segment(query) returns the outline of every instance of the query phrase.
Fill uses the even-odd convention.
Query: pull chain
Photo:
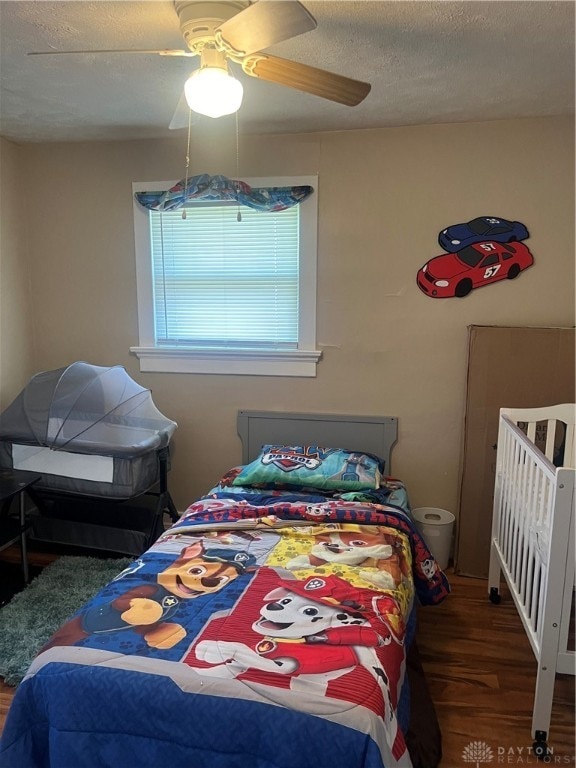
[[[192,110],[189,108],[188,123],[187,150],[185,160],[185,174],[184,197],[184,205],[186,200],[188,177],[189,177],[190,155],[191,133],[191,126]],[[182,212],[182,218],[184,221],[187,217],[185,206],[183,207]]]
[[[236,138],[236,189],[238,205],[237,214],[237,221],[240,222],[242,221],[242,216],[240,207],[240,203],[238,199],[239,192],[240,188],[239,183],[239,130],[238,111],[235,114]]]

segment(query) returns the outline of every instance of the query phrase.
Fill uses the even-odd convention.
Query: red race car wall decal
[[[524,225],[514,221],[515,229],[514,233],[518,238],[511,236],[509,241],[501,242],[496,239],[477,241],[467,245],[463,243],[459,251],[451,246],[450,251],[429,260],[417,273],[417,284],[421,291],[432,298],[465,297],[475,288],[505,279],[513,279],[534,263],[534,258],[527,246],[518,240],[528,236],[528,232]],[[473,222],[488,218],[481,217]],[[489,222],[498,221],[492,217]]]

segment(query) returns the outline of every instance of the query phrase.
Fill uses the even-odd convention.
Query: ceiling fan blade
[[[226,49],[241,56],[259,51],[281,41],[297,36],[313,29],[317,26],[316,20],[298,0],[259,0],[225,22],[216,30],[216,41]]]
[[[349,106],[356,106],[367,96],[371,89],[370,84],[296,62],[265,54],[259,54],[245,57],[241,63],[243,69],[246,74],[265,80],[287,86],[336,102]]]
[[[188,127],[190,118],[190,109],[186,100],[184,90],[182,93],[169,126],[169,130],[176,130],[186,128]]]
[[[60,51],[50,51],[30,52],[26,55],[32,56],[55,55],[82,54],[109,54],[113,53],[144,54],[155,54],[165,56],[178,56],[189,57],[198,55],[192,52],[178,49],[159,49],[155,50],[141,49],[114,49],[110,50],[82,50]]]

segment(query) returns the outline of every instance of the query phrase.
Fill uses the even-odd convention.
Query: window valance
[[[167,211],[179,209],[192,200],[217,201],[233,201],[260,211],[281,211],[298,204],[307,198],[314,191],[312,186],[265,187],[253,188],[243,181],[230,179],[222,175],[211,176],[207,174],[201,174],[179,182],[168,190],[136,192],[135,197],[139,204],[150,210],[159,211]]]

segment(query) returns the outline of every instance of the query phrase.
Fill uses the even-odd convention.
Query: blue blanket
[[[408,700],[404,678],[406,650],[414,629],[413,602],[438,603],[449,593],[448,583],[410,519],[400,507],[364,500],[230,493],[221,488],[195,504],[152,547],[71,618],[42,649],[15,695],[0,743],[0,765],[12,768],[43,766],[111,768],[178,766],[285,768],[378,768],[411,765],[404,738]]]

